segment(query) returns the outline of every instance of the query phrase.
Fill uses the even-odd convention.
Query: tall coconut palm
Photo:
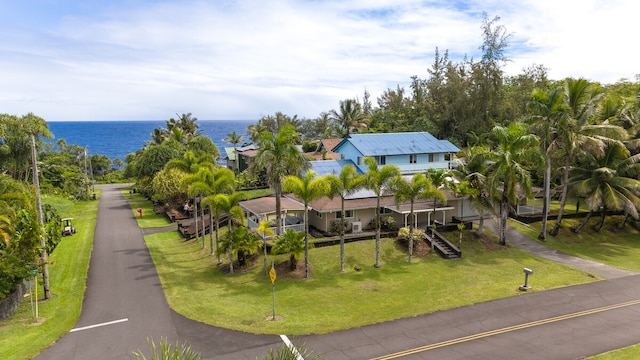
[[[297,198],[303,202],[304,208],[305,259],[305,278],[309,278],[309,245],[308,241],[309,233],[308,208],[310,203],[328,194],[329,192],[329,184],[324,177],[316,177],[316,171],[308,171],[303,178],[291,175],[284,177],[283,186],[284,191],[293,193]]]
[[[500,207],[500,222],[499,241],[501,245],[506,245],[506,233],[507,219],[511,205],[517,203],[519,190],[527,197],[532,197],[532,184],[530,172],[526,166],[542,164],[542,158],[538,149],[538,138],[532,134],[526,134],[525,124],[513,123],[506,128],[498,126],[494,127],[491,132],[492,136],[497,140],[497,147],[490,153],[490,158],[493,162],[490,169],[488,178],[490,193]]]
[[[364,162],[368,169],[364,176],[365,176],[364,187],[374,192],[376,196],[376,231],[375,262],[374,267],[378,268],[381,266],[379,261],[380,253],[380,233],[381,229],[380,212],[380,207],[381,198],[386,192],[390,181],[395,177],[400,175],[400,171],[399,168],[393,165],[384,165],[381,168],[375,158],[371,157],[365,157]]]
[[[446,197],[443,192],[436,188],[424,174],[416,172],[410,180],[399,175],[395,177],[389,182],[389,186],[394,195],[395,201],[398,208],[408,200],[410,204],[409,221],[409,234],[408,257],[408,263],[411,265],[412,261],[414,234],[414,225],[416,221],[414,217],[414,205],[416,200],[421,199],[427,199],[436,198],[445,203],[446,203]]]
[[[342,168],[339,176],[332,174],[325,176],[330,185],[328,196],[332,197],[338,195],[341,197],[341,219],[345,219],[345,198],[359,190],[364,186],[364,176],[358,174],[354,165],[349,164]],[[344,226],[339,226],[340,232],[340,272],[344,272],[345,257],[344,248]]]
[[[237,145],[243,141],[243,136],[234,131],[232,132],[227,134],[223,141],[232,144],[234,148],[234,153],[236,157],[234,162],[235,166],[235,171],[238,172],[239,170],[239,165],[236,150],[237,149]]]
[[[478,226],[476,233],[478,236],[482,234],[484,226],[484,215],[486,211],[494,213],[494,209],[490,200],[489,188],[486,174],[488,173],[489,165],[489,148],[484,146],[473,146],[464,150],[461,157],[454,159],[457,165],[451,171],[452,176],[461,182],[468,182],[472,188],[478,191],[469,195],[471,205],[479,215]]]
[[[360,103],[355,99],[340,100],[339,110],[337,112],[335,109],[330,111],[330,118],[343,129],[343,134],[348,136],[350,133],[352,128],[362,128],[367,126],[368,120],[366,115],[362,110]]]
[[[258,140],[259,150],[250,165],[253,173],[258,174],[264,170],[270,186],[274,190],[276,203],[276,234],[280,234],[282,226],[281,201],[282,191],[282,180],[285,176],[298,174],[307,169],[309,165],[303,155],[295,146],[299,137],[295,129],[292,125],[286,125],[275,135],[269,132],[263,132]]]
[[[590,122],[597,108],[597,102],[602,98],[603,94],[599,92],[585,79],[570,79],[565,79],[563,107],[566,112],[565,117],[561,117],[562,121],[558,125],[562,155],[564,161],[560,202],[560,206],[556,223],[550,233],[553,237],[558,233],[561,223],[567,199],[570,167],[577,149],[587,149],[598,156],[603,156],[606,142],[610,139],[621,141],[627,138],[627,133],[619,126],[608,124],[594,124]]]
[[[544,194],[541,229],[537,239],[546,241],[548,213],[549,215],[552,152],[560,147],[561,137],[559,133],[559,124],[565,121],[566,114],[562,103],[564,91],[562,87],[557,87],[548,91],[540,89],[535,90],[531,98],[529,106],[534,114],[530,120],[532,124],[530,128],[532,132],[538,136],[540,144],[540,149],[545,155],[543,182],[544,183],[543,190]]]
[[[574,231],[579,233],[594,212],[600,211],[601,218],[595,228],[598,232],[603,226],[607,210],[616,211],[623,211],[637,220],[639,216],[640,206],[640,181],[637,177],[640,172],[640,154],[630,156],[629,149],[616,142],[611,142],[605,147],[604,156],[598,156],[586,151],[580,154],[578,160],[578,165],[572,168],[572,177],[570,181],[570,188],[576,195],[586,200],[589,210],[587,215]]]

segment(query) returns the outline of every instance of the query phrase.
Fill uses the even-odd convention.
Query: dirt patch
[[[476,241],[477,242],[483,245],[488,250],[492,250],[490,251],[501,249],[502,247],[496,240],[494,237],[488,235],[483,233],[484,234],[479,235],[474,232],[471,233],[466,235],[470,238],[468,240]]]
[[[419,240],[414,240],[414,247],[412,255],[414,257],[421,258],[427,256],[431,252],[431,248],[425,241]],[[404,252],[408,254],[408,242],[404,240],[396,239],[396,246]]]
[[[304,260],[297,260],[296,266],[296,270],[290,271],[290,264],[288,260],[274,265],[276,272],[278,278],[295,279],[303,279],[305,275],[305,269]],[[310,263],[309,271],[310,277],[312,273],[312,268]]]

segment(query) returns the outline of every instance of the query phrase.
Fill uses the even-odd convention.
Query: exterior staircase
[[[462,251],[450,242],[441,234],[437,231],[433,229],[428,227],[426,230],[427,236],[427,240],[433,249],[435,249],[443,258],[450,259],[460,259],[462,255]]]

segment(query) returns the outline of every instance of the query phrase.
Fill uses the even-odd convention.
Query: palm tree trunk
[[[202,237],[201,239],[202,243],[202,249],[206,248],[205,247],[206,233],[205,219],[204,208],[201,208],[201,213],[202,211],[201,217],[202,225],[201,223]]]
[[[216,237],[215,235],[216,241],[216,245],[217,263],[218,265],[221,264],[221,255],[219,251],[219,218],[220,216],[219,211],[217,211],[215,219],[216,225]]]
[[[545,155],[546,166],[544,172],[544,197],[542,213],[542,218],[541,229],[538,238],[539,240],[546,241],[547,225],[550,200],[550,188],[551,166],[551,159],[548,150]]]
[[[603,226],[604,224],[606,214],[606,210],[605,208],[601,208],[600,211],[601,211],[600,216],[600,221],[596,224],[595,228],[594,228],[596,232],[599,232]]]
[[[560,207],[557,218],[556,223],[550,233],[552,236],[556,236],[558,234],[562,219],[565,205],[566,205],[568,188],[570,160],[569,157],[566,157],[565,164],[562,181],[562,189],[560,203]]]
[[[345,261],[345,252],[344,227],[341,223],[340,226],[340,272],[345,272],[345,267],[344,269]],[[341,194],[341,222],[343,218],[344,220],[345,215],[344,200],[344,195]]]
[[[499,241],[500,245],[506,245],[506,230],[508,214],[508,201],[505,194],[502,199],[500,206],[500,220]],[[506,194],[506,188],[504,193]]]
[[[414,202],[412,198],[410,206],[410,213],[409,234],[409,238],[408,259],[408,263],[411,264],[412,262],[413,245],[414,239],[414,227],[413,225],[414,221],[413,216],[414,218]]]
[[[381,229],[380,218],[380,195],[377,196],[376,218],[376,228],[375,249],[375,262],[374,267],[379,268],[380,268],[380,264],[379,260],[380,254],[380,233]]]
[[[35,141],[35,137],[32,133],[30,136],[31,144],[31,152],[33,172],[33,184],[35,188],[38,223],[40,227],[40,232],[42,232],[40,239],[42,250],[43,277],[44,299],[50,299],[51,296],[50,291],[50,287],[48,267],[48,256],[46,248],[46,239],[43,226],[44,222],[42,210],[42,205],[40,191],[39,179]]]
[[[577,233],[584,227],[592,215],[592,211],[589,211],[588,213],[578,226],[574,229],[574,232]]]
[[[196,243],[199,239],[198,222],[198,209],[197,198],[198,197],[194,196],[194,226],[196,238]]]
[[[210,256],[212,256],[214,255],[213,236],[213,231],[210,231],[209,235],[210,251]],[[213,213],[210,205],[209,208],[209,224],[210,230],[213,223]]]
[[[308,208],[308,204],[305,203],[304,206],[305,207],[304,214],[305,237],[305,250],[304,248],[305,256],[305,279],[309,279],[309,252],[308,235],[309,231],[308,230],[308,222],[307,218]]]
[[[278,182],[274,184],[275,195],[276,197],[275,201],[276,209],[276,235],[281,235],[282,233],[281,229],[282,225],[281,206],[281,184]]]

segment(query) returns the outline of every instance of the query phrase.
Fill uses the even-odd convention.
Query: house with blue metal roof
[[[363,159],[368,156],[376,159],[379,165],[392,164],[397,166],[403,174],[411,174],[425,171],[430,168],[441,169],[449,169],[451,165],[452,155],[461,150],[447,140],[440,140],[427,132],[403,132],[396,133],[350,134],[331,150],[341,155],[340,160],[350,160],[363,172],[367,171]]]

